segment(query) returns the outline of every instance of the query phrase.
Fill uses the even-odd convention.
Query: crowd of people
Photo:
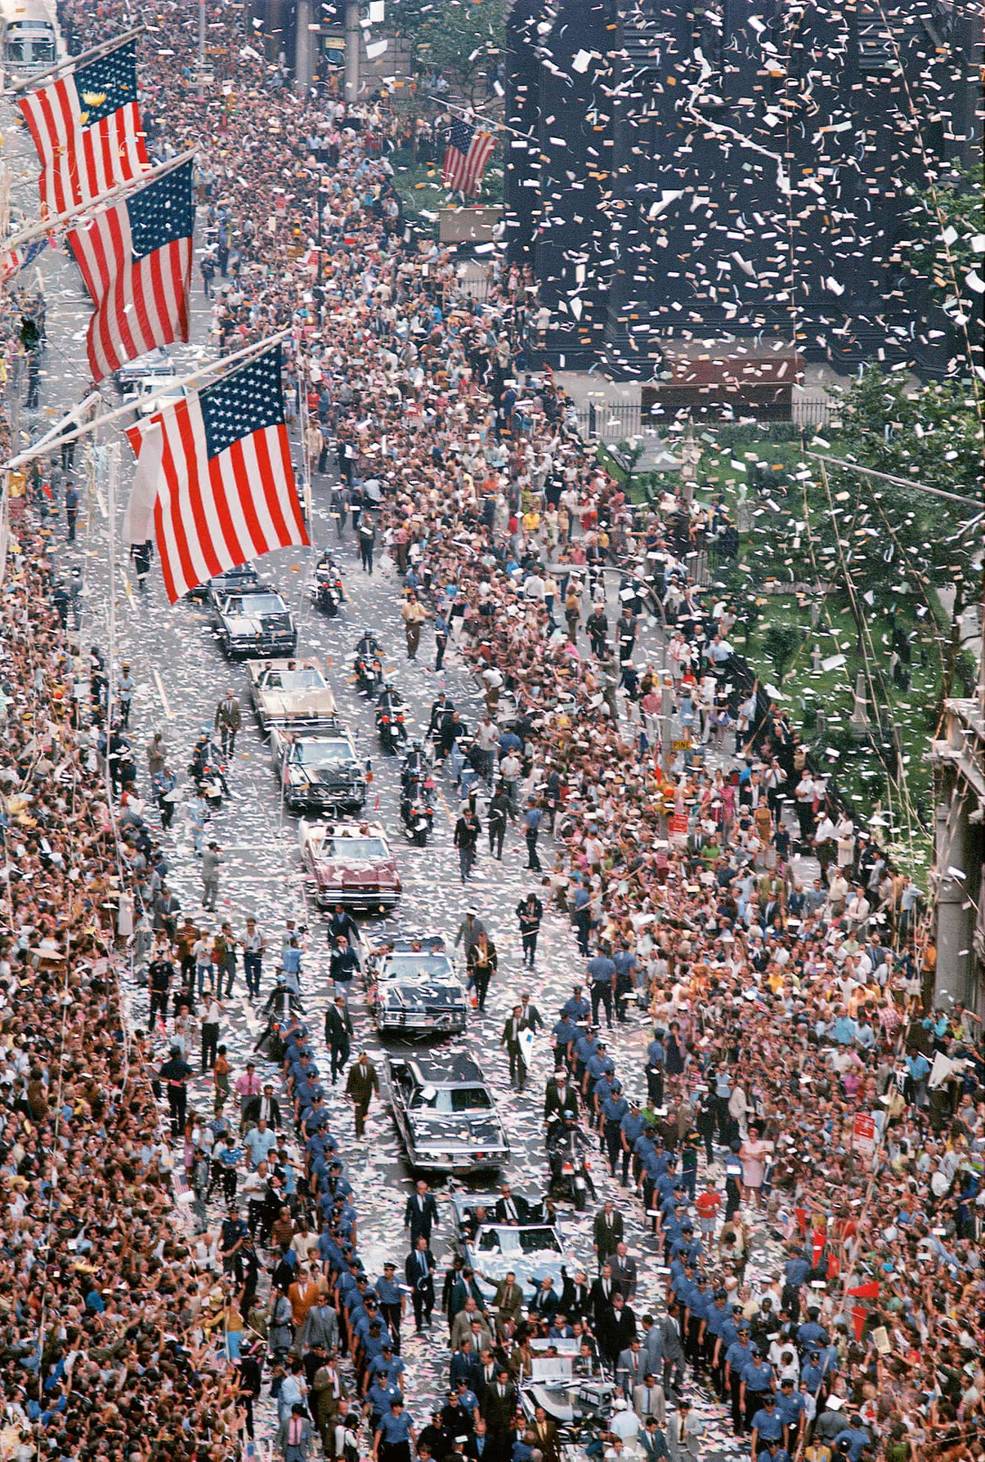
[[[207,136],[199,180],[203,219],[216,238],[215,339],[223,351],[291,324],[294,399],[339,458],[338,522],[370,505],[402,590],[419,597],[477,672],[500,737],[478,749],[496,773],[519,739],[523,785],[556,837],[543,891],[574,923],[586,972],[554,1030],[555,1051],[622,1180],[662,1239],[670,1272],[667,1293],[633,1297],[637,1313],[667,1310],[674,1325],[638,1325],[674,1419],[663,1428],[676,1457],[700,1455],[682,1379],[690,1368],[718,1389],[757,1456],[942,1458],[982,1456],[985,1403],[981,1310],[985,1063],[975,1013],[925,1005],[927,946],[911,885],[829,799],[789,721],[732,679],[731,608],[692,582],[677,502],[640,516],[584,450],[549,372],[524,380],[530,281],[504,270],[488,299],[472,303],[447,252],[405,238],[386,153],[400,126],[381,97],[353,107],[266,86],[263,62],[242,51],[234,17],[212,7],[225,41],[209,123],[192,81],[198,10],[170,0],[141,50],[141,80],[152,145],[176,151]],[[370,1280],[358,1260],[356,1203],[300,1022],[291,1017],[261,1054],[280,1063],[295,1134],[282,1151],[246,1090],[209,1136],[185,1131],[178,1097],[170,1105],[196,1203],[219,1188],[233,1198],[212,1252],[202,1252],[201,1221],[175,1225],[175,1171],[147,1063],[126,1029],[116,971],[149,868],[163,855],[141,818],[111,817],[99,698],[50,601],[46,531],[22,522],[4,586],[6,916],[4,920],[0,1167],[6,1207],[2,1456],[226,1459],[249,1433],[262,1372],[244,1328],[265,1334],[276,1391],[278,1445],[289,1462],[309,1456],[316,1430],[329,1457],[440,1458],[457,1432],[416,1435],[399,1400],[401,1296],[391,1272]],[[648,1010],[654,1034],[637,1069],[613,1069],[601,1039],[633,1002]],[[656,606],[665,622],[676,740],[691,744],[667,754],[662,669],[644,663],[640,610]],[[127,24],[124,3],[62,0],[78,49]],[[512,1394],[529,1329],[490,1335]],[[546,1448],[512,1415],[502,1431],[514,1462]],[[613,1423],[606,1450],[660,1456],[659,1445]],[[602,1347],[633,1411],[637,1388],[618,1369],[635,1342],[619,1320],[620,1349]],[[626,608],[610,621],[603,584],[607,565],[623,567]],[[181,1090],[189,1048],[179,1041],[158,1088]],[[321,293],[307,263],[321,211]],[[270,1255],[271,1289],[258,1300],[258,1247]],[[245,1195],[223,1177],[230,1168],[252,1174]],[[589,1304],[571,1326],[598,1329]],[[532,1322],[550,1336],[557,1308]]]

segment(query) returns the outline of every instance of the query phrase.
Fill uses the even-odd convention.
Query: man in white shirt
[[[634,1411],[629,1409],[627,1402],[621,1398],[617,1398],[613,1403],[614,1413],[609,1425],[610,1432],[628,1445],[633,1444],[641,1429],[641,1422],[639,1416]]]

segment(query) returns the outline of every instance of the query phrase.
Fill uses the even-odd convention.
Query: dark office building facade
[[[907,191],[974,162],[981,124],[981,6],[958,0],[870,0],[828,5],[751,0],[517,0],[510,17],[506,226],[510,259],[531,264],[550,314],[549,355],[569,367],[603,361],[616,374],[650,376],[663,338],[787,340],[808,357],[845,365],[872,358],[907,359],[932,370],[949,352],[945,319],[927,314],[908,258],[914,235]]]

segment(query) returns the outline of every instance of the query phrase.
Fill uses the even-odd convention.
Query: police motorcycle
[[[405,704],[398,690],[384,681],[377,700],[376,717],[376,727],[382,750],[389,755],[394,755],[407,740],[406,715]]]
[[[383,666],[383,646],[370,629],[365,629],[355,649],[353,660],[354,674],[359,692],[367,698],[376,698],[384,688],[385,680]]]
[[[568,1199],[578,1211],[584,1211],[590,1198],[596,1198],[596,1190],[590,1171],[591,1165],[586,1154],[590,1149],[590,1141],[579,1124],[575,1112],[565,1111],[561,1120],[552,1122],[546,1137],[546,1145],[550,1177],[549,1190],[550,1197]]]
[[[415,846],[426,847],[433,825],[435,800],[435,785],[432,773],[431,759],[419,740],[415,740],[401,766],[401,795],[400,810],[407,838]]]
[[[315,570],[315,581],[311,591],[312,600],[316,608],[322,611],[330,617],[336,617],[345,598],[341,572],[330,553],[326,552],[321,555]]]

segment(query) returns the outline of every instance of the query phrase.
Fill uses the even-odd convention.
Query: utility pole
[[[362,39],[360,21],[360,7],[359,0],[345,0],[344,25],[345,47],[344,80],[344,97],[347,104],[352,104],[358,99],[360,88],[360,56]]]

